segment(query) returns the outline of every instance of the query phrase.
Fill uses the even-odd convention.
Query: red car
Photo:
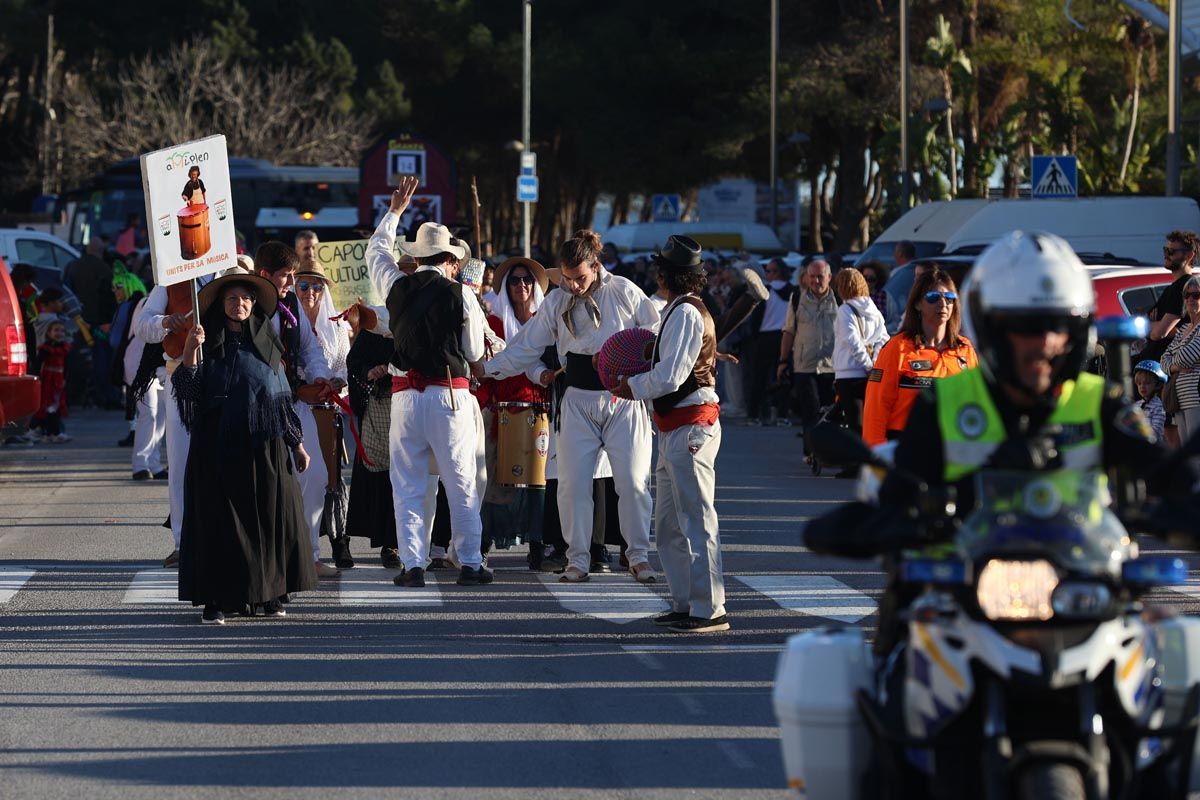
[[[1097,266],[1089,267],[1096,297],[1097,317],[1120,315],[1147,315],[1165,289],[1170,285],[1172,278],[1168,271],[1160,267],[1127,267]]]
[[[0,257],[0,427],[10,422],[32,415],[37,411],[40,400],[40,391],[36,377],[26,375],[28,352],[17,294],[4,261]]]

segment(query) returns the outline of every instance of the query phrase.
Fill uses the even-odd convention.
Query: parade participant
[[[654,621],[676,632],[700,633],[726,631],[730,628],[724,605],[722,562],[715,499],[715,462],[721,441],[720,407],[716,392],[717,348],[715,322],[698,295],[707,283],[699,244],[686,236],[670,236],[664,249],[653,259],[658,267],[657,282],[668,300],[654,347],[651,371],[621,380],[613,396],[653,401],[654,419],[659,431],[659,456],[656,470],[655,541],[672,596],[672,610]]]
[[[531,569],[540,570],[543,556],[542,526],[545,486],[533,486],[502,491],[493,484],[484,500],[484,539],[500,547],[507,547],[515,534],[523,534],[529,545],[529,564]],[[533,317],[544,302],[549,283],[545,269],[536,261],[515,256],[503,262],[495,273],[495,283],[499,290],[488,323],[496,335],[506,341],[512,339]],[[554,373],[540,360],[527,373],[491,383],[490,400],[494,403],[528,403],[548,407],[547,386],[554,381]],[[494,425],[489,428],[489,436],[494,439],[497,432]],[[490,494],[496,494],[496,503],[489,500]]]
[[[46,441],[53,443],[66,443],[72,438],[66,433],[61,420],[68,415],[66,392],[67,357],[71,349],[66,326],[62,321],[54,321],[48,325],[45,334],[45,341],[37,346],[39,366],[38,375],[42,402],[34,416],[35,424],[40,429]]]
[[[114,291],[123,308],[130,303],[127,320],[123,326],[115,322],[109,336],[117,344],[114,362],[121,371],[121,379],[127,389],[127,407],[133,414],[131,435],[132,455],[132,476],[134,480],[169,480],[169,473],[162,463],[161,448],[165,436],[168,394],[159,372],[161,361],[160,355],[153,363],[153,374],[142,391],[133,391],[139,367],[147,345],[133,333],[133,320],[147,299],[141,281],[123,270],[114,274]]]
[[[301,422],[305,439],[315,446],[319,436],[312,407],[329,387],[329,366],[320,342],[300,305],[297,295],[292,291],[300,261],[293,249],[279,241],[268,241],[258,247],[253,261],[259,275],[272,283],[278,292],[278,309],[272,324],[283,345],[283,364],[295,398],[296,413]],[[323,458],[316,458],[311,467],[298,475],[304,502],[304,513],[309,525],[311,551],[315,560],[316,575],[320,578],[337,577],[337,568],[319,561],[321,516],[324,509],[328,472]]]
[[[182,423],[194,436],[187,461],[179,578],[179,599],[204,606],[202,623],[223,625],[225,612],[253,613],[260,607],[268,617],[284,616],[283,596],[315,587],[316,579],[295,472],[303,472],[309,464],[283,361],[284,346],[270,321],[279,299],[271,281],[236,271],[211,281],[199,294],[199,323],[190,329],[181,362],[171,380]]]
[[[934,381],[977,366],[978,360],[972,344],[960,334],[961,314],[956,285],[949,275],[937,269],[925,271],[915,282],[907,301],[900,331],[883,346],[875,360],[867,382],[863,415],[863,440],[872,447],[899,438],[905,426],[914,401],[921,391],[933,386]]]
[[[450,504],[454,549],[461,567],[457,582],[461,585],[490,584],[493,575],[482,565],[480,503],[478,480],[478,408],[469,391],[470,365],[484,356],[484,318],[480,306],[453,279],[458,263],[467,253],[445,226],[429,222],[418,228],[415,242],[401,242],[401,251],[416,258],[417,271],[405,279],[393,260],[378,257],[375,237],[367,260],[371,281],[386,300],[386,314],[394,348],[391,365],[405,374],[393,381],[390,446],[393,499],[404,570],[394,581],[400,586],[419,587],[425,584],[424,572],[428,561],[427,514],[423,513],[431,459],[435,460]],[[397,222],[418,187],[416,178],[404,178],[391,198],[389,210],[380,226],[384,233],[378,244],[390,247]]]
[[[347,384],[347,357],[351,347],[348,323],[337,318],[330,294],[330,281],[321,265],[314,260],[301,261],[301,268],[295,275],[296,294],[305,318],[311,326],[321,347],[334,384],[340,388]],[[320,455],[326,469],[327,479],[326,492],[344,492],[340,482],[338,465],[343,445],[336,435],[335,417],[339,412],[331,404],[311,407],[318,432],[318,439],[312,441],[315,456]],[[354,564],[350,549],[348,536],[339,536],[331,542],[336,567],[340,569],[353,568]],[[322,513],[335,513],[326,502]],[[318,536],[322,527],[318,523]]]
[[[134,315],[134,334],[146,344],[136,374],[130,388],[136,402],[140,402],[156,379],[163,387],[180,363],[187,332],[193,324],[191,289],[190,283],[178,283],[168,287],[156,285]],[[189,446],[189,434],[180,419],[176,402],[166,402],[165,407],[165,434],[168,468],[169,527],[172,535],[173,549],[163,561],[163,567],[177,566],[184,510],[184,472]]]
[[[110,367],[110,382],[113,386],[125,388],[132,379],[142,345],[132,336],[132,319],[134,310],[147,293],[142,281],[118,263],[114,270],[112,288],[118,306],[113,318],[108,334],[114,352]],[[118,441],[118,446],[130,447],[134,446],[137,409],[126,392],[125,415],[129,429],[126,437]],[[130,345],[136,341],[135,351],[132,357],[133,364],[126,366],[131,357],[129,351]],[[134,474],[140,472],[136,457],[134,458]],[[144,463],[140,469],[145,469]]]
[[[557,448],[564,457],[559,459],[559,508],[567,541],[569,565],[559,580],[576,583],[589,579],[593,511],[592,480],[601,448],[608,453],[618,494],[621,532],[628,544],[627,557],[632,575],[640,582],[652,582],[656,576],[648,560],[650,519],[652,504],[648,483],[652,455],[650,421],[642,403],[615,398],[602,385],[592,359],[611,335],[631,327],[654,328],[659,318],[646,294],[631,281],[611,274],[600,265],[601,241],[597,233],[583,229],[559,248],[563,291],[550,294],[539,312],[508,344],[506,350],[483,364],[476,375],[503,378],[521,374],[537,365],[547,347],[556,344],[566,367],[566,389],[561,404]]]

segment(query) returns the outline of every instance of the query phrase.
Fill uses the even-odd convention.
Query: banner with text
[[[236,233],[232,207],[228,157],[225,136],[217,135],[151,152],[140,157],[142,180],[146,203],[146,216],[155,282],[166,286],[206,276],[232,267],[236,262]]]
[[[334,308],[341,312],[360,297],[369,305],[382,305],[387,301],[376,292],[370,281],[365,257],[368,239],[318,243],[315,255],[331,282],[331,298]],[[401,255],[397,248],[394,254],[398,261]]]

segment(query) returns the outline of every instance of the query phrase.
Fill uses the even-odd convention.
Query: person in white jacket
[[[834,277],[834,289],[842,304],[839,308],[834,330],[833,364],[838,401],[845,423],[857,432],[861,432],[863,408],[867,383],[877,355],[889,338],[884,318],[869,295],[869,287],[861,273],[852,268],[844,268]]]

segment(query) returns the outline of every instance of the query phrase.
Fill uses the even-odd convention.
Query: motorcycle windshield
[[[959,547],[974,564],[989,558],[1019,557],[1023,559],[1040,556],[1071,572],[1099,576],[1120,574],[1121,563],[1135,555],[1133,540],[1109,507],[1111,500],[1105,476],[1091,471],[1062,470],[1049,472],[980,471],[975,477],[977,506],[966,518],[957,537]]]

